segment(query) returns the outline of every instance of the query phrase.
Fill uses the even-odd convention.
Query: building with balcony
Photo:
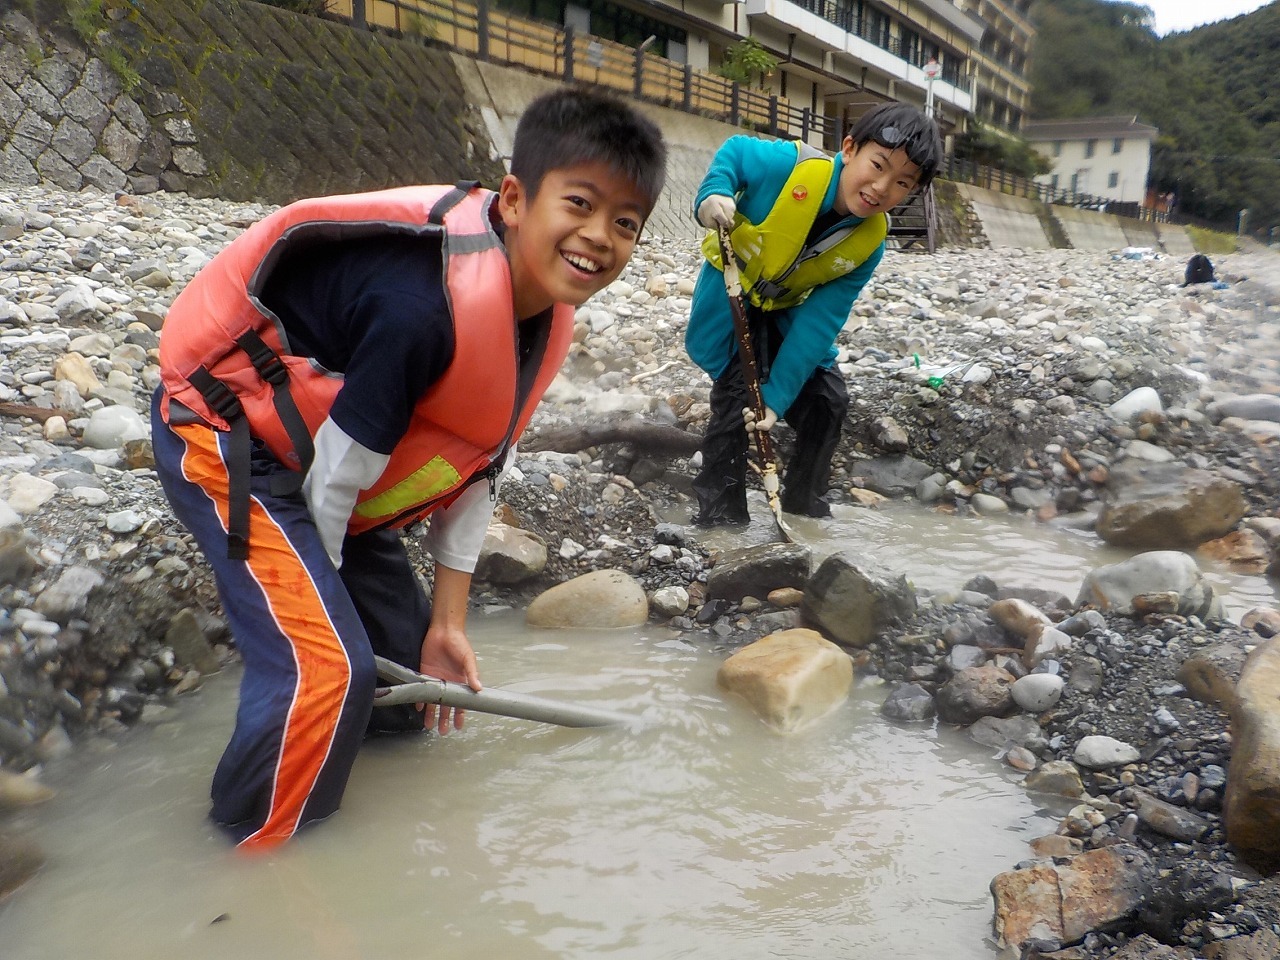
[[[852,123],[874,105],[893,100],[931,107],[946,136],[965,131],[975,111],[999,124],[1019,124],[1026,108],[1027,88],[1022,75],[1032,31],[1024,13],[1031,0],[330,0],[332,13],[360,25],[426,38],[487,60],[516,64],[553,76],[616,87],[633,95],[781,136],[797,137],[834,151]],[[746,83],[733,83],[718,74],[729,52],[747,37],[756,40],[777,62],[777,68]]]
[[[1026,75],[1028,59],[1035,32],[1027,14],[1033,0],[955,0],[956,4],[970,16],[984,25],[983,33],[972,58],[974,83],[974,117],[1001,129],[1016,133],[1021,131],[1030,107],[1030,88]]]
[[[760,81],[760,92],[785,99],[789,105],[829,120],[828,131],[843,131],[870,106],[894,99],[925,105],[930,98],[942,127],[950,133],[961,130],[974,105],[971,61],[986,27],[951,0],[632,0],[492,0],[497,8],[535,18],[555,20],[582,32],[634,47],[649,41],[648,52],[714,74],[732,45],[751,36],[779,61],[778,69]],[[937,76],[931,80],[926,69],[932,59],[937,65]]]
[[[1138,122],[1136,116],[1119,116],[1033,122],[1025,124],[1024,136],[1039,152],[1053,159],[1053,172],[1036,178],[1037,182],[1047,185],[1053,193],[1102,199],[1115,202],[1140,204],[1145,201],[1152,143],[1158,135],[1158,129]]]

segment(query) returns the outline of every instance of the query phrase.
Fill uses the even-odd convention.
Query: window
[[[1123,144],[1123,139],[1118,137],[1113,139],[1112,148],[1112,154],[1118,154],[1122,152]]]
[[[495,0],[494,6],[499,9],[532,19],[556,24],[572,22],[575,26],[584,19],[589,19],[591,33],[595,36],[635,48],[651,35],[657,37],[657,42],[648,49],[656,55],[667,56],[670,44],[687,44],[687,31],[637,13],[621,9],[606,0],[575,0],[568,4],[561,0]]]
[[[1052,176],[1050,182],[1050,187],[1052,191],[1057,192],[1059,185],[1059,175],[1055,173]]]
[[[1108,188],[1116,188],[1119,184],[1119,172],[1111,172],[1108,177]]]
[[[1052,157],[1060,157],[1062,153],[1062,142],[1055,141],[1052,145]]]
[[[1086,142],[1084,158],[1092,158],[1095,154],[1098,140],[1094,139],[1091,139]]]

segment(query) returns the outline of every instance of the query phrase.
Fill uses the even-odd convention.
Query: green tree
[[[1032,89],[1032,115],[1039,120],[1129,114],[1161,130],[1152,152],[1151,183],[1159,192],[1174,191],[1180,212],[1232,230],[1240,209],[1248,207],[1250,227],[1265,235],[1272,225],[1280,225],[1280,40],[1280,4],[1270,4],[1253,13],[1163,38],[1155,37],[1149,10],[1141,5],[1100,0],[1037,0],[1031,14],[1038,28],[1029,73]]]
[[[753,37],[745,37],[726,49],[719,71],[720,75],[739,84],[749,85],[754,77],[761,88],[765,78],[772,75],[779,61],[765,50],[758,40]]]

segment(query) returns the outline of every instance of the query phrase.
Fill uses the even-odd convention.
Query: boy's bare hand
[[[709,229],[714,229],[718,227],[731,227],[736,210],[736,204],[731,197],[713,194],[704,199],[697,209],[697,218],[700,224]]]
[[[419,672],[431,677],[466,684],[476,691],[482,690],[474,652],[464,632],[454,628],[436,626],[434,622],[427,633],[422,647]],[[445,735],[450,728],[462,729],[465,711],[435,704],[424,704],[424,728],[436,727],[438,734]]]
[[[764,416],[757,423],[756,414],[753,408],[747,406],[743,410],[743,416],[746,429],[749,433],[756,431],[769,432],[778,420],[778,414],[766,405],[764,409]]]

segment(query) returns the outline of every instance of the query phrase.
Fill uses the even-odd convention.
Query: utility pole
[[[927,78],[926,115],[932,118],[934,114],[933,83],[940,72],[940,66],[935,57],[930,57],[924,67],[924,71]]]

